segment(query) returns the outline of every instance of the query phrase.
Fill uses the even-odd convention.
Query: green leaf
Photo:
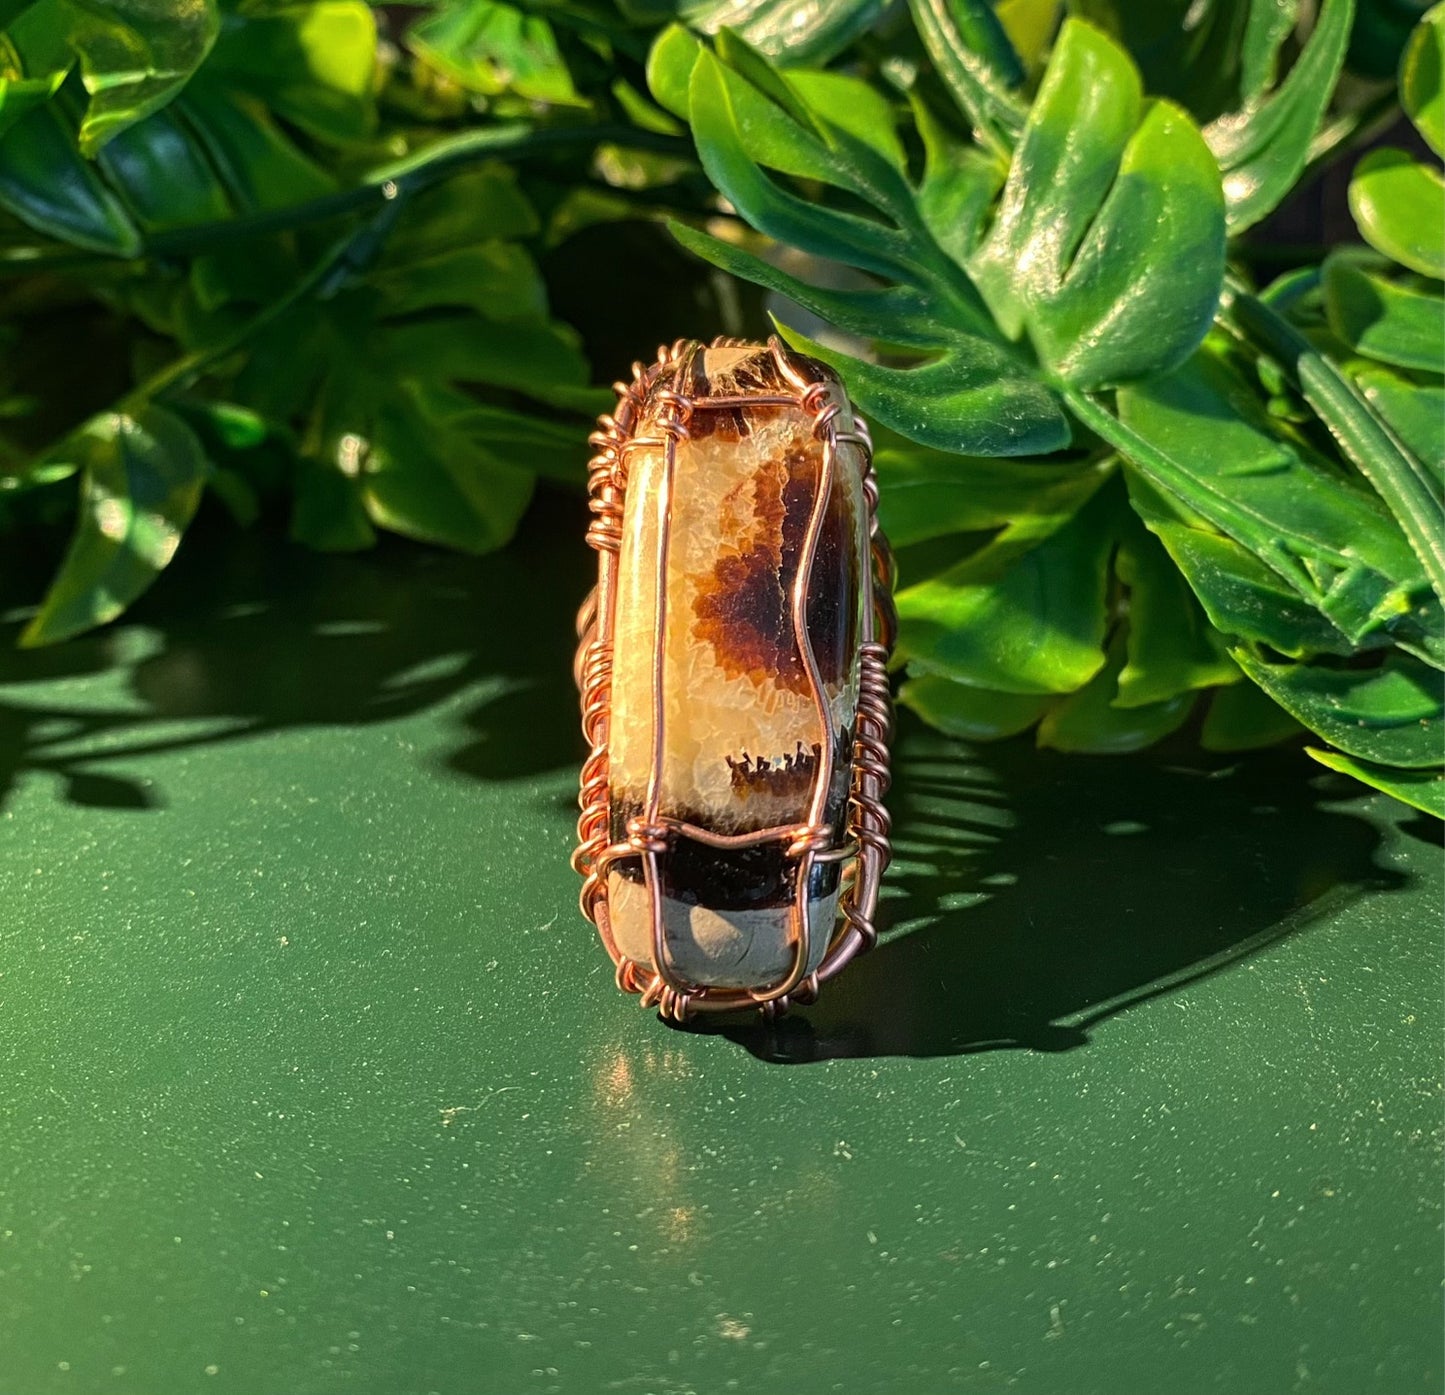
[[[918,211],[931,236],[959,266],[964,266],[982,236],[985,217],[1004,182],[1006,168],[998,159],[975,146],[958,144],[941,126],[926,104],[914,93],[913,105],[916,124],[924,144],[926,159],[923,178],[916,192]]]
[[[70,477],[76,473],[77,467],[69,461],[39,458],[6,459],[0,471],[0,494],[17,493],[46,486]]]
[[[693,237],[683,239],[709,258],[887,342],[939,350],[937,356],[909,366],[874,364],[816,347],[810,350],[840,369],[860,403],[879,420],[920,442],[970,454],[1037,454],[1066,445],[1067,423],[1050,386],[1061,374],[1101,380],[1159,366],[1199,337],[1217,298],[1223,231],[1217,171],[1198,135],[1173,109],[1151,108],[1136,133],[1137,81],[1122,54],[1101,36],[1076,25],[1075,47],[1094,48],[1135,87],[1135,102],[1078,231],[1085,244],[1062,286],[1029,283],[1034,346],[1061,350],[1041,371],[1026,351],[999,344],[997,327],[958,265],[995,182],[995,170],[973,158],[958,159],[940,133],[920,117],[930,156],[923,189],[915,198],[888,157],[809,107],[801,89],[727,34],[719,43],[725,61],[666,36],[654,51],[654,81],[675,85],[683,65],[692,64],[688,105],[700,157],[713,183],[754,228],[817,257],[844,263],[922,294],[941,335],[929,324],[896,333],[898,302],[882,293],[873,302],[890,323],[861,324],[868,305],[793,284],[745,256]],[[823,180],[873,205],[884,222],[792,192],[763,172],[762,165],[797,176]],[[1176,217],[1172,204],[1202,172],[1205,217]],[[1015,276],[1021,246],[1007,247],[996,222],[990,255],[1006,281]],[[1078,112],[1065,103],[1048,129],[1062,138]],[[1159,267],[1143,267],[1129,253],[1148,244],[1159,247]],[[1213,252],[1213,274],[1193,232],[1206,224]],[[1077,179],[1064,190],[1061,217],[1079,206]],[[962,238],[944,232],[952,212],[964,219]],[[1176,256],[1191,269],[1182,279],[1162,263]],[[1188,298],[1198,293],[1206,303],[1200,324]],[[1010,178],[1017,193],[1026,168],[1016,162]],[[1201,266],[1209,283],[1198,291]],[[938,228],[948,250],[929,233]]]
[[[661,106],[686,122],[689,114],[689,89],[694,66],[704,46],[689,30],[678,24],[671,24],[661,31],[649,51],[646,73],[649,89]]]
[[[541,230],[536,211],[520,187],[514,170],[501,164],[491,163],[460,171],[410,197],[405,214],[387,239],[386,258],[389,264],[400,264],[470,247],[481,240],[526,238]]]
[[[1103,666],[1107,617],[1105,602],[1119,500],[1111,490],[1098,492],[1074,517],[1020,557],[998,546],[898,593],[897,604],[901,624],[898,651],[915,674],[935,673],[972,686],[1014,693],[1039,695],[1071,692],[1089,681]],[[990,551],[1000,557],[997,571],[987,566]]]
[[[1413,32],[1402,56],[1400,72],[1400,103],[1420,133],[1438,155],[1445,156],[1445,4],[1437,4],[1424,15]]]
[[[1326,109],[1344,60],[1351,29],[1353,0],[1325,0],[1309,38],[1284,82],[1269,96],[1213,121],[1204,134],[1221,167],[1230,233],[1237,233],[1259,222],[1294,187],[1309,158],[1311,143]],[[1276,10],[1273,5],[1251,6],[1251,20],[1256,10]]]
[[[293,501],[290,529],[292,539],[322,552],[346,552],[363,550],[375,545],[376,534],[365,508],[358,478],[335,467],[335,461],[302,459],[293,478]],[[347,461],[354,459],[351,445],[344,448]]]
[[[829,0],[825,5],[813,0],[688,0],[678,8],[680,16],[693,28],[708,34],[716,34],[725,26],[737,32],[752,47],[787,65],[825,64],[873,25],[887,8],[887,0]]]
[[[1403,150],[1387,147],[1372,151],[1359,162],[1349,188],[1349,206],[1363,238],[1380,252],[1414,271],[1436,279],[1445,278],[1445,185],[1440,172],[1415,161]]]
[[[403,205],[393,202],[342,238],[331,255],[285,286],[245,341],[246,360],[230,388],[236,400],[265,418],[294,426],[300,463],[294,474],[293,534],[317,547],[347,549],[370,545],[376,526],[477,553],[498,546],[511,535],[532,491],[537,465],[557,469],[560,430],[549,432],[510,409],[475,400],[472,385],[520,393],[570,410],[593,395],[575,333],[546,319],[536,267],[520,247],[498,240],[470,244],[466,236],[486,210],[441,200],[428,209],[435,222],[388,249],[376,240]],[[503,214],[530,213],[507,178],[493,169],[471,193],[499,192]],[[583,427],[577,422],[564,433],[574,481],[581,478]]]
[[[1278,703],[1312,731],[1349,754],[1372,762],[1415,769],[1439,766],[1441,757],[1442,719],[1445,715],[1445,674],[1408,655],[1393,653],[1374,669],[1331,666],[1321,663],[1273,663],[1245,645],[1231,650],[1243,670]]]
[[[1052,531],[1071,517],[1115,469],[1113,461],[1063,465],[1037,461],[1016,461],[964,456],[918,448],[879,445],[873,460],[880,484],[880,518],[890,541],[897,549],[936,537],[1002,528],[1023,517],[1047,521],[1046,531]]]
[[[898,703],[913,710],[926,722],[948,735],[967,740],[994,740],[1017,734],[1034,725],[1057,699],[1051,696],[1023,695],[993,691],[964,684],[936,674],[927,674],[905,681],[898,694]]]
[[[0,135],[28,111],[50,100],[60,88],[69,71],[69,56],[58,43],[38,61],[22,54],[12,36],[0,34]]]
[[[387,313],[399,315],[445,306],[472,308],[489,319],[501,321],[543,317],[546,311],[546,290],[532,257],[514,242],[492,241],[444,252],[433,257],[383,266],[371,277],[371,284],[385,296]]]
[[[1004,331],[1013,338],[1026,330],[1044,366],[1059,380],[1084,387],[1116,384],[1166,370],[1185,359],[1204,336],[1217,305],[1224,267],[1224,207],[1215,160],[1187,115],[1169,103],[1142,104],[1138,75],[1121,49],[1091,26],[1072,19],[1065,26],[1014,158],[992,230],[969,264],[975,282]]]
[[[909,240],[902,231],[858,214],[824,207],[788,192],[764,174],[758,160],[790,173],[832,178],[859,191],[852,169],[831,155],[823,141],[786,117],[781,108],[759,103],[758,92],[705,51],[699,54],[691,79],[689,109],[699,156],[707,175],[751,224],[778,240],[789,242],[803,250],[892,279],[915,280]],[[908,193],[896,171],[888,170],[905,199]]]
[[[1168,516],[1167,510],[1156,511],[1142,506],[1137,483],[1131,479],[1131,496],[1149,527],[1162,542],[1201,603],[1212,625],[1221,633],[1265,644],[1285,655],[1300,657],[1316,653],[1352,654],[1358,646],[1245,547],[1208,529],[1190,526]],[[1378,647],[1389,643],[1385,635],[1372,641]]]
[[[716,37],[714,49],[717,60],[722,64],[724,79],[735,76],[741,84],[729,82],[734,103],[752,103],[752,113],[745,107],[741,125],[746,129],[751,113],[760,114],[764,125],[777,114],[758,104],[758,98],[777,107],[803,132],[817,143],[827,144],[821,123],[817,121],[791,79],[769,63],[766,57],[733,30],[723,27]],[[759,155],[760,162],[769,163],[766,157]]]
[[[845,291],[811,285],[738,246],[669,219],[667,226],[673,237],[687,249],[733,275],[782,294],[842,330],[863,337],[876,337],[894,344],[924,348],[946,346],[953,334],[939,319],[939,311],[918,291],[904,285],[864,291]]]
[[[1328,357],[1322,354],[1271,305],[1234,286],[1226,317],[1244,337],[1264,347],[1291,374],[1306,400],[1334,436],[1345,456],[1354,463],[1388,506],[1428,576],[1438,598],[1445,602],[1445,529],[1442,525],[1442,473],[1425,465],[1383,426],[1359,391]]]
[[[751,171],[781,199],[790,198],[763,177],[758,165],[839,187],[879,209],[896,224],[905,225],[914,215],[912,194],[903,172],[901,153],[891,135],[892,115],[884,104],[885,127],[864,137],[854,133],[877,114],[865,108],[841,124],[808,106],[797,74],[781,74],[727,30],[719,38],[717,56],[701,53],[694,67],[689,92],[689,106],[700,157],[729,163],[738,175]],[[827,74],[819,85],[830,105],[840,104],[839,84],[856,81]],[[872,220],[854,218],[851,227],[860,224],[888,232]],[[896,234],[890,234],[897,247],[904,246]]]
[[[532,473],[518,466],[499,463],[473,450],[465,439],[425,412],[415,394],[404,394],[382,405],[375,419],[362,479],[362,493],[367,512],[377,525],[419,540],[477,553],[493,550],[510,539],[530,499],[534,481]]]
[[[574,335],[554,323],[531,321],[495,323],[470,315],[441,320],[406,322],[391,327],[375,347],[381,369],[401,380],[484,384],[518,391],[542,401],[558,400],[558,388],[565,405],[566,388],[585,385],[589,371]]]
[[[1068,421],[1045,386],[1026,376],[1005,350],[980,338],[958,338],[943,356],[912,369],[891,368],[851,358],[780,324],[779,332],[795,348],[832,366],[842,377],[850,393],[867,414],[918,443],[957,453],[975,455],[1041,455],[1066,447],[1070,440]]]
[[[70,20],[68,40],[78,57],[89,103],[78,137],[82,154],[93,155],[120,131],[160,109],[179,92],[209,53],[219,32],[220,20],[216,0],[187,0],[184,4],[158,3],[153,0],[65,0]]]
[[[231,216],[232,207],[226,191],[205,154],[201,144],[170,107],[126,128],[108,141],[97,160],[116,193],[121,197],[139,225],[146,229],[190,225],[225,220]]]
[[[683,136],[687,132],[685,127],[648,99],[635,87],[624,78],[616,78],[608,88],[628,119],[641,129],[658,134],[672,136]]]
[[[173,413],[152,404],[93,417],[60,450],[83,470],[80,522],[65,558],[41,608],[20,637],[26,647],[53,643],[111,620],[147,588],[172,557],[198,505],[208,466],[203,451],[192,430]]]
[[[321,386],[306,395],[315,405],[306,443],[306,459],[297,477],[292,533],[315,546],[338,550],[368,546],[376,526],[421,540],[480,554],[501,545],[512,535],[530,497],[538,464],[555,468],[559,433],[510,411],[483,406],[437,381],[448,370],[472,379],[480,369],[450,361],[420,363],[399,329],[376,327],[365,344],[333,352]],[[581,482],[582,470],[575,426],[566,435],[575,481]],[[489,326],[504,343],[520,326]],[[455,340],[455,329],[442,330],[443,338]]]
[[[1119,419],[1155,450],[1132,453],[1131,461],[1153,486],[1257,556],[1355,644],[1373,633],[1426,633],[1438,620],[1420,564],[1380,500],[1320,463],[1306,445],[1282,436],[1246,383],[1228,364],[1203,352],[1171,374],[1118,393]]]
[[[1252,682],[1242,682],[1214,692],[1201,728],[1200,745],[1208,751],[1233,752],[1254,750],[1298,736],[1303,730],[1299,722]]]
[[[81,248],[128,257],[136,255],[141,247],[138,232],[125,209],[89,163],[78,155],[63,118],[52,103],[29,110],[0,139],[0,205],[29,226]]]
[[[1034,298],[1060,286],[1095,214],[1113,184],[1142,103],[1138,75],[1122,51],[1092,27],[1070,19],[1058,41],[1013,161],[990,234],[969,263],[973,276],[1004,332],[1015,338],[1029,325]]]
[[[1137,525],[1124,534],[1115,563],[1116,573],[1128,589],[1126,661],[1118,673],[1115,707],[1133,708],[1168,702],[1187,692],[1238,681],[1240,673],[1228,655],[1223,637],[1210,623],[1177,566],[1155,537]]]
[[[814,256],[849,265],[922,295],[931,320],[898,333],[899,313],[912,309],[906,296],[830,292],[804,286],[737,250],[684,233],[683,240],[714,262],[785,293],[853,330],[898,345],[939,351],[912,365],[877,364],[829,350],[787,330],[791,342],[838,367],[860,404],[881,422],[922,443],[969,454],[1043,454],[1068,444],[1068,426],[1053,390],[1064,381],[1111,383],[1167,366],[1198,342],[1216,306],[1222,273],[1223,215],[1217,168],[1197,132],[1176,108],[1141,105],[1137,76],[1118,47],[1085,25],[1068,26],[1009,176],[998,219],[969,269],[991,299],[992,317],[959,269],[996,178],[994,166],[958,154],[916,102],[928,155],[923,188],[915,197],[886,155],[810,108],[802,89],[725,34],[716,57],[669,32],[653,52],[653,84],[674,103],[682,70],[690,70],[688,109],[703,166],[718,189],[754,228]],[[874,206],[882,221],[793,192],[764,172],[762,166],[836,186]],[[1080,143],[1072,133],[1092,121],[1115,123],[1118,139]],[[1042,367],[1025,350],[998,343],[998,321],[1014,337],[1027,328]],[[882,322],[864,322],[871,307]]]
[[[1306,754],[1330,769],[1358,780],[1436,818],[1445,819],[1445,769],[1402,770],[1349,757],[1338,752],[1306,747]]]
[[[496,0],[461,0],[442,6],[410,28],[407,37],[411,49],[467,90],[490,96],[512,91],[523,98],[552,104],[586,105],[576,90],[548,20]]]
[[[1241,51],[1240,95],[1245,106],[1257,102],[1275,81],[1280,48],[1296,24],[1299,16],[1300,0],[1252,0],[1248,5]]]
[[[204,82],[193,83],[176,106],[193,128],[238,208],[248,213],[287,207],[334,191],[335,182],[284,135],[259,103]]]
[[[429,414],[445,418],[449,434],[495,464],[511,466],[580,489],[586,486],[586,454],[578,448],[578,428],[570,422],[555,422],[492,406],[481,405],[457,395],[460,400],[443,401],[443,391],[418,389],[418,398],[425,397]]]
[[[1437,479],[1445,484],[1445,388],[1415,384],[1383,370],[1367,370],[1356,374],[1356,380],[1366,399],[1410,451],[1428,467],[1432,466]]]
[[[906,168],[906,156],[897,132],[895,115],[888,100],[866,81],[843,73],[798,69],[787,74],[788,83],[802,98],[807,108],[832,126],[875,150],[899,170]]]
[[[909,0],[914,23],[937,72],[979,138],[997,152],[1008,154],[1023,127],[1024,110],[1012,93],[1023,81],[1023,67],[992,7],[983,0]]]
[[[377,55],[376,23],[370,6],[358,0],[306,0],[302,3],[273,3],[229,14],[202,79],[263,101],[280,117],[321,140],[339,143],[363,139],[376,124],[373,93]]]
[[[1383,269],[1346,252],[1336,252],[1325,262],[1323,283],[1330,326],[1341,339],[1365,356],[1393,365],[1439,373],[1445,370],[1445,302],[1439,294],[1426,293],[1393,283],[1382,273]]]
[[[1091,754],[1125,754],[1145,749],[1182,725],[1194,706],[1196,695],[1192,690],[1164,700],[1141,705],[1126,705],[1120,701],[1119,677],[1125,661],[1127,639],[1120,633],[1110,645],[1108,662],[1086,685],[1051,708],[1040,722],[1037,738],[1039,746],[1063,751]]]

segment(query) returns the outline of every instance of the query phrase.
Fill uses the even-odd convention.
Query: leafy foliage
[[[587,354],[605,336],[572,294],[570,326],[553,309],[579,261],[601,299],[614,271],[603,250],[663,222],[693,261],[760,288],[790,342],[837,367],[877,431],[884,518],[900,557],[901,699],[941,729],[977,739],[1035,729],[1040,743],[1078,752],[1137,750],[1192,722],[1206,747],[1245,750],[1309,728],[1327,766],[1439,813],[1445,598],[1445,188],[1438,163],[1392,145],[1356,157],[1357,143],[1397,102],[1436,157],[1445,145],[1445,6],[1402,20],[1401,0],[1165,0],[1146,8],[1102,0],[840,0],[468,0],[378,11],[356,0],[188,0],[187,4],[24,0],[0,7],[0,293],[10,314],[0,362],[0,477],[8,526],[28,526],[79,485],[74,541],[23,642],[50,643],[117,615],[169,561],[206,492],[243,521],[282,506],[297,540],[321,548],[365,547],[380,529],[477,552],[508,540],[540,475],[579,487],[587,423],[617,365]],[[1304,176],[1339,159],[1354,161],[1350,200],[1362,240],[1316,260],[1284,250],[1286,273],[1264,284],[1262,224]]]
[[[13,493],[49,486],[74,467],[84,472],[81,524],[68,559],[24,642],[47,643],[114,616],[167,562],[205,484],[244,516],[279,482],[291,496],[293,534],[319,548],[365,547],[378,527],[477,552],[506,542],[527,504],[535,474],[586,432],[585,415],[599,403],[575,331],[553,319],[534,253],[542,216],[505,155],[556,146],[583,161],[612,127],[600,118],[574,132],[510,118],[452,129],[470,99],[419,57],[404,72],[382,73],[374,12],[354,0],[248,6],[210,15],[203,45],[193,33],[203,6],[149,7],[145,44],[124,14],[36,0],[8,31],[23,107],[0,139],[0,204],[11,216],[5,265],[20,313],[15,357],[83,287],[99,316],[126,325],[134,380],[87,422],[15,418],[5,453]],[[457,39],[454,11],[423,18],[426,55]],[[126,77],[84,97],[101,55],[128,53]],[[535,96],[544,62],[485,88]],[[547,94],[573,93],[554,43],[545,56],[559,71]],[[55,64],[61,78],[36,102],[33,74]],[[514,48],[535,38],[530,21],[496,40]],[[492,33],[483,14],[467,33],[473,49]],[[126,531],[105,522],[124,511]]]
[[[734,37],[722,35],[711,52],[678,30],[663,34],[651,65],[657,98],[687,117],[705,170],[750,228],[813,259],[811,281],[736,231],[677,229],[686,245],[716,264],[785,296],[833,328],[788,337],[840,369],[866,412],[915,444],[880,453],[885,519],[900,535],[903,700],[945,730],[999,736],[1038,723],[1039,741],[1071,750],[1134,750],[1187,721],[1201,692],[1218,707],[1247,678],[1279,706],[1230,702],[1204,720],[1210,745],[1248,747],[1293,727],[1278,709],[1392,781],[1389,769],[1439,769],[1444,569],[1441,568],[1439,374],[1444,359],[1439,281],[1428,279],[1445,211],[1424,207],[1438,173],[1395,153],[1362,160],[1351,196],[1364,236],[1385,258],[1371,261],[1348,248],[1261,294],[1227,263],[1227,240],[1265,217],[1303,171],[1312,154],[1344,145],[1350,114],[1327,101],[1345,60],[1349,0],[1329,0],[1287,67],[1283,52],[1295,25],[1269,22],[1277,7],[1215,5],[1187,43],[1179,15],[1149,41],[1099,7],[1082,7],[1129,46],[1084,19],[1064,17],[1048,55],[1033,101],[1023,106],[1025,64],[977,6],[916,2],[912,12],[953,111],[937,109],[938,88],[904,84],[920,161],[911,168],[883,158],[808,97],[794,74],[768,68]],[[1433,120],[1439,10],[1405,52],[1407,110]],[[1174,98],[1146,101],[1136,59],[1162,72],[1158,44],[1170,44]],[[1218,44],[1241,21],[1236,63],[1221,81]],[[1420,779],[1403,773],[1389,786],[1406,799],[1426,803]],[[831,264],[854,269],[846,291]]]

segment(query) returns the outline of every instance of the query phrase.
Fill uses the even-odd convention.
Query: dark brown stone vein
[[[772,798],[792,798],[805,802],[811,793],[822,745],[815,743],[807,750],[799,740],[793,752],[785,752],[781,757],[753,756],[744,750],[739,760],[729,755],[724,757],[730,771],[732,794],[745,801],[755,794]]]
[[[821,458],[821,450],[790,450],[784,457],[765,460],[747,482],[739,484],[724,501],[729,515],[742,511],[751,495],[753,511],[736,540],[725,543],[709,574],[695,579],[693,637],[711,646],[718,665],[729,677],[748,680],[759,690],[774,687],[801,694],[808,691],[807,676],[797,646],[790,604],[801,549],[812,510]]]
[[[792,595],[822,469],[822,443],[812,442],[763,463],[748,482],[731,492],[726,502],[739,507],[751,492],[754,512],[737,541],[725,546],[708,576],[695,579],[693,637],[711,646],[718,666],[730,677],[749,680],[759,691],[771,686],[802,695],[810,689],[793,622]],[[806,602],[806,628],[823,683],[836,687],[845,681],[857,643],[859,567],[854,510],[850,493],[841,481],[835,483],[823,513]]]

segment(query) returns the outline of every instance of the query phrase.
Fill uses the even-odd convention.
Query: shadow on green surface
[[[1229,762],[1194,750],[1116,758],[1065,756],[1035,749],[1027,738],[973,750],[926,731],[905,713],[893,805],[897,859],[886,881],[880,947],[831,983],[817,1006],[769,1026],[724,1026],[720,1030],[764,1060],[790,1064],[854,1056],[958,1054],[1009,1048],[1054,1052],[1085,1046],[1096,1026],[1128,1007],[1230,967],[1366,891],[1399,890],[1407,879],[1376,862],[1380,836],[1367,820],[1336,801],[1349,787],[1326,778],[1311,781],[1298,750],[1265,752]]]
[[[11,612],[0,627],[0,801],[21,777],[45,773],[61,781],[65,798],[88,806],[141,810],[164,806],[164,790],[113,768],[155,755],[303,727],[364,726],[402,718],[447,702],[482,702],[457,714],[468,738],[446,763],[458,776],[516,780],[578,763],[583,752],[570,673],[575,609],[587,585],[590,555],[578,540],[587,518],[580,500],[549,498],[507,552],[474,559],[386,540],[372,553],[321,557],[259,530],[240,537],[218,526],[200,530],[157,586],[116,626],[47,650],[19,651],[14,647],[25,613]],[[67,694],[67,680],[93,680]]]
[[[1400,823],[1399,828],[1407,836],[1414,840],[1435,848],[1445,848],[1445,823],[1427,815],[1420,813],[1411,815]]]
[[[1398,888],[1404,879],[1376,864],[1379,833],[1346,804],[1326,802],[1331,777],[1312,780],[1298,751],[1271,752],[1227,763],[1192,750],[1127,758],[1068,757],[1035,750],[1026,738],[976,750],[934,734],[903,714],[893,797],[896,861],[885,882],[880,948],[831,984],[817,1007],[772,1026],[711,1026],[767,1061],[804,1062],[843,1056],[954,1054],[1004,1048],[1061,1051],[1085,1044],[1096,1025],[1130,1005],[1236,963],[1362,891]],[[359,556],[320,557],[261,533],[201,532],[161,583],[121,626],[45,652],[14,651],[15,615],[0,634],[0,797],[20,778],[48,774],[79,805],[140,810],[163,807],[166,791],[136,769],[147,757],[304,727],[368,727],[452,703],[462,743],[441,761],[453,775],[483,781],[519,781],[576,766],[583,754],[570,671],[575,607],[590,578],[578,499],[548,497],[507,553],[476,559],[391,543]],[[517,790],[565,825],[575,816],[571,794]]]

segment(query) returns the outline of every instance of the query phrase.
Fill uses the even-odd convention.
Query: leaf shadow
[[[1135,1004],[1185,987],[1239,963],[1362,894],[1402,889],[1409,879],[1378,861],[1381,833],[1344,796],[1358,791],[1330,777],[1307,778],[1298,749],[1266,751],[1235,759],[1214,757],[1182,744],[1134,757],[1082,757],[1037,750],[1027,738],[974,749],[925,730],[905,712],[893,808],[897,857],[885,880],[880,946],[829,984],[816,1005],[772,1023],[709,1025],[765,1061],[791,1065],[844,1057],[959,1055],[1007,1048],[1055,1053],[1085,1046],[1102,1023]]]
[[[166,575],[117,625],[48,650],[20,651],[13,646],[26,612],[12,608],[0,623],[0,805],[20,780],[49,776],[68,802],[96,809],[154,811],[165,807],[165,790],[144,771],[147,758],[296,729],[373,726],[452,703],[460,744],[439,759],[459,778],[520,781],[579,764],[583,752],[571,683],[572,619],[593,559],[579,541],[587,518],[581,498],[560,492],[542,500],[511,547],[477,558],[385,540],[374,552],[318,556],[260,528],[241,536],[215,519],[203,521]]]
[[[772,1025],[705,1024],[768,1062],[796,1063],[857,1056],[938,1056],[1001,1049],[1063,1051],[1087,1044],[1098,1025],[1129,1006],[1223,970],[1363,892],[1399,888],[1405,880],[1377,861],[1381,834],[1340,792],[1354,788],[1328,774],[1311,780],[1298,750],[1266,752],[1227,762],[1181,744],[1142,756],[1097,759],[1038,751],[1025,739],[975,749],[931,732],[904,712],[893,796],[896,860],[885,881],[880,947],[829,985],[819,1004]],[[462,779],[514,784],[516,798],[570,823],[574,787],[538,777],[577,768],[583,754],[571,677],[574,612],[594,565],[580,541],[586,509],[576,495],[545,496],[508,550],[478,559],[391,542],[359,556],[316,556],[260,529],[244,536],[204,524],[153,592],[120,625],[51,650],[19,652],[9,645],[25,617],[13,609],[0,620],[0,804],[19,779],[49,778],[68,802],[124,815],[163,811],[167,794],[148,758],[295,729],[365,727],[443,708],[450,745],[418,761]]]

